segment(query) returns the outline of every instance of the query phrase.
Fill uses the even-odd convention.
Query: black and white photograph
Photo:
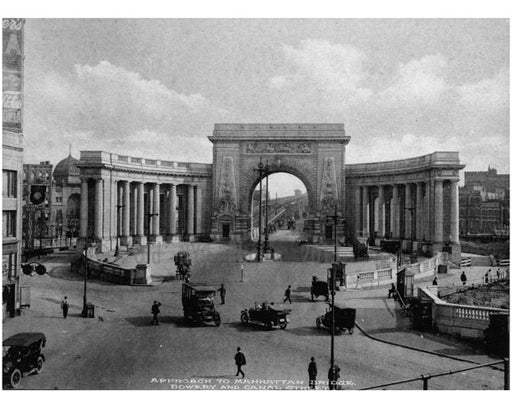
[[[2,12],[2,192],[2,333],[3,395],[20,391],[188,391],[158,396],[170,404],[176,394],[184,404],[190,391],[291,391],[296,405],[303,394],[313,404],[333,395],[327,391],[369,391],[349,394],[353,403],[376,391],[509,391],[510,121],[510,20],[507,14],[424,17],[420,14],[351,17],[339,11],[317,15],[215,13],[210,17],[202,14],[144,13],[68,16],[34,15],[28,8],[15,15]],[[426,394],[396,394],[397,401],[410,403]],[[343,404],[346,393],[330,400]]]

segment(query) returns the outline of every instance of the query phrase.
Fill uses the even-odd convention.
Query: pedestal
[[[133,238],[130,236],[124,236],[120,238],[120,241],[121,245],[128,247],[134,246],[133,245]]]
[[[135,237],[134,238],[134,243],[139,245],[142,246],[146,246],[147,244],[147,237],[145,236],[137,236]]]

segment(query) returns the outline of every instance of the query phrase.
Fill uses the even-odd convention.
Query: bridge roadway
[[[32,306],[20,317],[4,322],[4,338],[19,331],[44,331],[47,335],[46,361],[43,373],[23,378],[21,387],[25,389],[174,389],[181,385],[196,382],[197,387],[208,386],[246,389],[307,387],[307,364],[313,355],[317,361],[320,380],[326,380],[330,354],[330,338],[328,333],[315,329],[315,318],[327,310],[324,301],[310,302],[309,297],[310,276],[325,271],[327,264],[293,262],[245,264],[242,283],[239,260],[247,251],[235,246],[196,243],[172,245],[154,252],[154,262],[169,265],[169,276],[173,271],[170,260],[178,249],[188,249],[193,255],[193,279],[219,286],[224,283],[227,289],[226,305],[217,305],[223,320],[221,327],[207,326],[190,327],[183,322],[181,304],[181,282],[167,281],[155,286],[139,287],[125,287],[90,281],[88,288],[88,299],[96,305],[96,319],[79,318],[83,284],[81,278],[68,271],[69,257],[61,255],[45,259],[51,275],[29,277],[32,290]],[[469,364],[376,342],[356,330],[353,335],[340,335],[335,338],[335,358],[340,367],[345,389],[356,389],[442,371],[464,368]],[[374,334],[396,332],[407,342],[429,341],[432,349],[485,362],[491,360],[477,350],[446,339],[421,339],[420,334],[408,331],[393,301],[386,298],[387,289],[358,292],[337,292],[336,304],[357,307],[357,322]],[[277,330],[268,331],[258,326],[244,327],[239,322],[240,310],[262,300],[281,301],[287,285],[292,285],[293,292],[289,327],[285,331]],[[482,369],[431,380],[430,389],[500,389],[503,385],[503,373],[490,369]],[[247,358],[246,379],[257,382],[238,382],[233,358],[237,346],[241,347]],[[151,326],[150,308],[154,299],[162,302],[161,325]],[[66,294],[71,303],[70,316],[62,320],[59,301]],[[395,389],[421,389],[420,383],[398,385]]]

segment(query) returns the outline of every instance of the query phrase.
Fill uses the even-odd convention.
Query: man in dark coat
[[[63,314],[63,318],[66,319],[68,314],[69,306],[67,299],[67,296],[65,296],[61,303],[61,307]]]
[[[220,292],[221,302],[221,304],[225,304],[226,287],[225,289],[224,284],[221,284],[221,286],[219,290],[218,288],[218,292]]]
[[[237,352],[234,357],[236,366],[237,366],[237,371],[236,376],[237,376],[242,373],[242,378],[244,378],[246,374],[242,371],[241,367],[246,364],[246,360],[244,355],[241,351],[241,347],[237,347]]]
[[[338,385],[338,381],[340,377],[340,370],[339,366],[336,365],[335,364],[331,370],[331,366],[329,369],[328,376],[329,386],[329,390],[337,390],[341,388]]]
[[[310,390],[311,389],[315,389],[316,383],[317,372],[317,368],[316,363],[314,357],[311,357],[311,360],[308,367],[309,383]]]
[[[154,301],[151,311],[153,315],[153,319],[150,324],[154,324],[159,325],[158,316],[159,312],[160,314],[160,310],[159,308],[161,305],[161,303],[156,301]]]
[[[464,271],[462,271],[462,275],[461,273],[460,279],[462,283],[462,285],[466,285],[467,277]]]
[[[291,286],[289,285],[285,292],[285,297],[283,303],[286,303],[287,299],[291,305],[292,302],[291,299]]]

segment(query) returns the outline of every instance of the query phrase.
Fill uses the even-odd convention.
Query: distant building
[[[77,166],[78,160],[70,155],[61,161],[54,167],[48,162],[42,162],[38,164],[24,164],[23,193],[23,238],[25,248],[34,248],[34,242],[42,246],[59,246],[70,245],[73,239],[78,237],[80,225],[80,172]]]
[[[21,189],[23,165],[23,71],[24,49],[24,19],[3,19],[3,63],[2,67],[3,81],[2,134],[2,167],[3,177],[2,212],[2,225],[3,229],[2,242],[3,271],[2,278],[2,304],[3,318],[15,316],[21,305],[20,284],[21,256],[21,239],[22,193]]]
[[[509,233],[509,208],[510,210],[509,197],[510,192],[509,185],[510,180],[508,174],[498,174],[496,169],[491,169],[490,166],[486,172],[465,172],[465,186],[459,190],[459,214],[460,232],[462,235],[469,234],[496,234],[500,235]]]
[[[22,236],[24,248],[31,249],[35,248],[35,240],[38,240],[38,244],[42,246],[39,241],[51,237],[53,232],[50,228],[49,222],[51,214],[52,172],[53,166],[47,161],[36,164],[23,164],[23,192],[22,201],[23,209]]]

